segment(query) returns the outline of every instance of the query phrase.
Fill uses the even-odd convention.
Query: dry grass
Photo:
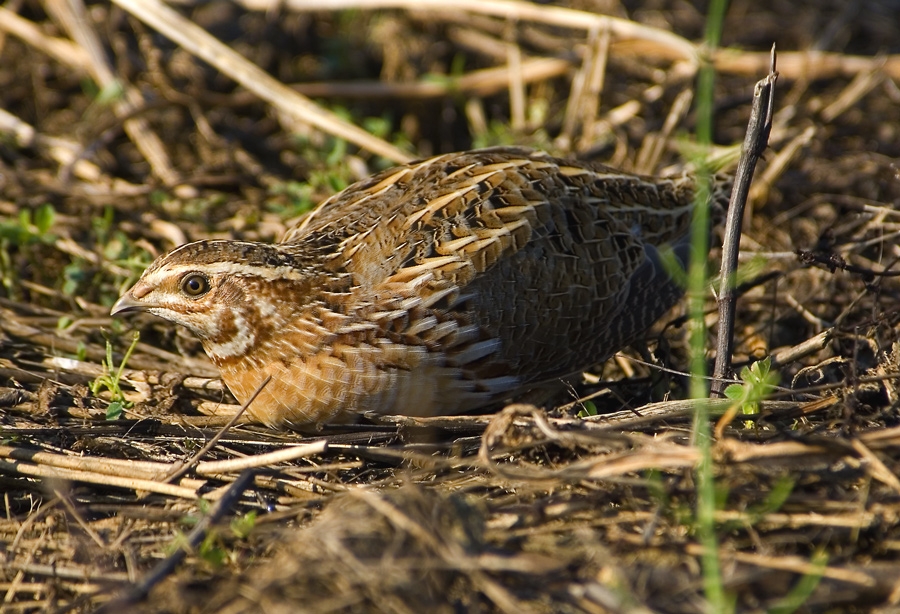
[[[2,494],[0,594],[3,612],[120,610],[126,600],[146,612],[460,612],[700,612],[704,606],[696,529],[694,473],[700,455],[690,438],[692,406],[685,397],[685,334],[680,312],[672,312],[649,341],[651,353],[630,351],[587,376],[549,412],[518,404],[491,415],[430,419],[381,418],[306,434],[271,432],[243,424],[221,431],[234,407],[195,339],[151,317],[117,322],[107,316],[110,303],[156,254],[187,240],[216,236],[274,241],[312,203],[393,160],[496,143],[528,144],[650,173],[673,166],[693,125],[691,103],[704,17],[692,4],[659,2],[651,9],[613,0],[580,0],[571,10],[512,2],[330,2],[327,13],[293,10],[291,2],[182,3],[174,17],[148,2],[95,3],[11,0],[0,9],[0,479]],[[735,364],[772,354],[781,386],[756,416],[719,422],[713,454],[721,501],[716,518],[724,583],[740,611],[895,611],[900,605],[900,283],[896,274],[900,228],[900,27],[896,0],[856,2],[733,2],[714,62],[719,71],[715,139],[724,146],[742,141],[754,82],[765,74],[768,47],[777,41],[781,75],[770,151],[757,175],[740,258],[748,273],[739,306]],[[98,387],[97,377],[117,372],[134,330],[142,334],[121,375]],[[589,395],[600,415],[576,417]],[[111,401],[124,409],[120,419],[106,419]],[[716,402],[712,414],[722,417],[729,403]]]

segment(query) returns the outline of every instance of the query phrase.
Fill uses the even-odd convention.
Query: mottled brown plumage
[[[156,260],[113,308],[113,313],[140,308],[194,330],[238,401],[247,401],[268,374],[273,378],[247,411],[251,418],[270,425],[317,424],[366,412],[428,416],[467,411],[506,399],[600,362],[637,337],[675,303],[681,292],[662,267],[663,251],[685,262],[693,204],[693,182],[687,178],[656,180],[623,173],[610,168],[556,159],[530,150],[499,148],[440,156],[384,171],[328,199],[275,245],[232,241],[200,241],[183,246]]]

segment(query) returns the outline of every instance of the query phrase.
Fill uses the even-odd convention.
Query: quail
[[[244,404],[272,376],[246,410],[250,419],[275,427],[317,425],[368,413],[432,416],[465,412],[517,397],[603,361],[637,339],[679,299],[683,290],[671,276],[671,262],[683,266],[688,257],[695,187],[689,175],[659,180],[520,148],[492,148],[442,155],[387,170],[347,187],[310,212],[276,244],[226,240],[204,240],[186,244],[158,258],[113,306],[112,315],[139,309],[186,327],[195,333],[236,399]]]

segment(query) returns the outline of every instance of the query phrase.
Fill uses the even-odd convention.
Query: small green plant
[[[132,341],[123,358],[118,368],[114,366],[112,345],[107,339],[106,348],[106,358],[103,364],[104,373],[96,378],[90,385],[91,392],[96,395],[103,390],[109,391],[111,395],[111,401],[107,409],[106,420],[115,420],[122,416],[123,410],[132,407],[133,403],[126,400],[120,385],[121,378],[127,362],[134,350],[139,340],[139,333],[135,330]]]
[[[596,405],[591,401],[585,401],[581,403],[582,409],[577,413],[577,417],[581,418],[585,418],[598,415],[598,411]]]
[[[38,242],[51,243],[57,238],[49,232],[55,222],[56,214],[53,206],[48,203],[42,205],[33,211],[29,209],[23,209],[17,218],[0,222],[0,238],[4,239],[15,245],[22,246]]]
[[[42,205],[33,211],[29,209],[20,210],[18,217],[8,220],[0,220],[0,278],[8,296],[13,295],[17,280],[16,267],[13,255],[13,249],[20,249],[37,244],[52,245],[57,238],[50,231],[55,222],[56,214],[54,207],[48,203]]]
[[[220,534],[216,530],[210,529],[197,549],[197,556],[212,569],[219,569],[225,564],[229,557],[229,554],[222,542]]]
[[[181,549],[189,553],[193,553],[212,570],[218,569],[229,562],[236,563],[238,551],[229,547],[226,538],[217,526],[209,526],[202,540],[195,550],[191,547],[185,534],[179,531],[168,549],[172,552]],[[245,540],[255,528],[257,516],[256,511],[251,511],[241,516],[234,517],[231,521],[229,527],[232,535],[239,540]],[[208,516],[211,512],[213,503],[203,498],[197,500],[198,515],[190,514],[182,517],[181,522],[186,525],[191,526],[197,525],[203,516]]]
[[[670,245],[664,245],[659,250],[659,260],[667,274],[673,281],[681,287],[687,289],[688,285],[688,273]],[[765,269],[766,262],[763,258],[754,256],[749,262],[740,265],[732,281],[733,288],[753,279],[760,275]],[[708,274],[704,282],[705,289],[720,288],[719,276]]]
[[[108,115],[110,107],[123,99],[125,90],[121,81],[115,80],[108,83],[101,89],[94,80],[86,78],[81,81],[81,87],[83,92],[92,98],[91,104],[84,112],[83,116],[88,122],[103,119]]]
[[[108,106],[122,99],[124,95],[124,88],[121,82],[116,79],[98,91],[94,103],[101,106]]]
[[[63,269],[60,281],[60,289],[64,294],[74,297],[86,297],[90,300],[110,306],[125,287],[132,285],[151,261],[153,256],[118,228],[115,222],[113,207],[106,207],[102,214],[92,217],[91,224],[94,237],[94,252],[100,255],[104,261],[115,266],[112,267],[100,267],[94,262],[75,256]],[[125,271],[121,275],[110,270]]]
[[[716,533],[715,514],[717,504],[716,487],[711,448],[712,444],[709,421],[709,405],[701,399],[708,399],[709,391],[706,381],[706,366],[704,306],[706,294],[709,212],[707,202],[711,192],[711,170],[706,160],[698,157],[695,164],[697,171],[696,207],[692,223],[691,257],[687,271],[687,290],[689,321],[689,342],[691,367],[690,392],[692,398],[698,399],[693,422],[692,437],[700,453],[701,459],[695,471],[696,487],[696,528],[698,540],[704,549],[701,558],[704,592],[710,612],[734,612],[734,599],[725,589],[720,568],[718,538]],[[710,56],[719,43],[727,0],[711,0],[707,9],[705,35],[706,49],[709,53],[701,58],[696,91],[696,139],[706,153],[712,144],[713,110],[713,97],[715,69]]]
[[[269,191],[271,198],[267,200],[266,208],[285,219],[307,212],[316,204],[316,197],[333,194],[346,188],[355,177],[348,161],[348,143],[343,139],[328,137],[323,144],[313,144],[308,138],[297,136],[295,146],[309,166],[306,182],[286,182],[274,184]],[[349,113],[338,107],[334,112],[343,117],[349,117]]]
[[[758,518],[762,518],[764,515],[777,512],[784,504],[792,492],[796,483],[795,478],[789,475],[784,475],[779,477],[763,501],[759,504],[752,507],[749,512]]]
[[[313,209],[316,204],[314,200],[315,187],[309,183],[293,181],[287,181],[274,184],[269,189],[269,198],[266,203],[266,208],[275,213],[285,220],[301,215]]]
[[[721,526],[721,530],[726,532],[739,531],[760,522],[768,515],[779,511],[792,493],[796,483],[795,479],[788,475],[783,475],[777,479],[762,501],[748,506],[737,518],[726,521]],[[719,509],[724,509],[724,500],[722,505]]]
[[[506,122],[491,120],[488,125],[487,131],[473,136],[473,147],[478,148],[497,146],[509,146],[520,145],[527,141],[529,146],[553,153],[554,147],[552,139],[542,127],[525,134],[515,130]],[[529,108],[529,115],[540,115],[539,111]]]
[[[195,549],[191,547],[187,535],[181,532],[176,532],[175,536],[169,547],[170,553],[175,551],[182,550],[190,554],[194,554],[209,568],[214,570],[219,569],[225,564],[229,557],[228,551],[223,547],[219,533],[214,529],[210,529],[205,535],[203,540]]]
[[[231,519],[230,528],[233,534],[239,539],[246,539],[252,532],[255,528],[257,513],[254,509],[243,515]]]
[[[661,514],[673,519],[678,525],[687,526],[692,526],[694,521],[694,510],[682,501],[673,500],[670,496],[664,480],[664,475],[659,469],[650,469],[645,472],[646,485],[650,499],[655,503]]]
[[[777,383],[779,378],[777,373],[771,371],[771,359],[767,356],[764,360],[758,361],[749,366],[744,366],[740,373],[741,384],[730,384],[724,391],[725,396],[735,402],[740,408],[744,415],[755,415],[759,413],[759,404],[767,395],[771,393]]]
[[[819,584],[828,561],[828,556],[826,552],[819,550],[812,555],[810,562],[813,566],[813,570],[803,575],[785,597],[775,606],[768,610],[769,614],[792,614],[805,604]]]

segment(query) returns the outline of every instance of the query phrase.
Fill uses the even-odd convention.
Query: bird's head
[[[190,243],[160,257],[148,267],[131,289],[124,293],[112,307],[111,316],[132,311],[145,311],[189,329],[201,339],[207,352],[215,362],[242,357],[251,351],[263,337],[282,326],[302,302],[310,287],[310,276],[277,246],[247,242],[215,240]]]

